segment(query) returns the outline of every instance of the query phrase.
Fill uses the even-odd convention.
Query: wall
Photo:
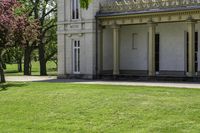
[[[121,29],[120,39],[121,37],[120,46],[120,54],[121,52],[120,59],[120,69],[123,70],[147,70],[147,54],[148,34],[148,27],[145,25],[137,25],[133,26],[123,26]],[[132,36],[133,32],[135,35],[135,49],[133,49],[132,44]]]
[[[186,70],[186,42],[187,22],[180,22],[178,23],[166,23],[158,24],[156,28],[156,33],[160,33],[160,70],[169,74],[184,74]],[[130,25],[128,26],[122,26],[120,29],[120,70],[128,70],[147,71],[148,69],[148,32],[148,25]],[[104,70],[112,70],[113,62],[112,39],[112,29],[108,27],[104,30],[103,42],[104,44]],[[196,24],[196,29],[199,33],[199,56],[200,58],[200,23]],[[135,49],[132,49],[132,34],[134,33],[136,34],[135,41]],[[199,71],[200,69],[200,59],[198,57],[199,63]]]
[[[158,24],[157,29],[157,33],[161,34],[160,35],[160,70],[163,71],[185,71],[185,61],[186,55],[185,50],[186,42],[185,33],[187,30],[187,24],[185,23],[181,23],[181,22],[179,23],[174,23]]]
[[[112,37],[112,33],[113,33],[111,28],[108,27],[104,29],[103,32],[103,70],[112,70],[113,68],[113,46],[112,42],[113,44]]]
[[[96,71],[96,24],[95,15],[99,8],[98,0],[94,0],[92,4],[91,3],[88,9],[81,9],[80,12],[80,19],[76,20],[72,20],[71,17],[71,0],[59,0],[58,3],[58,31],[57,29],[58,37],[58,76],[61,77],[66,77],[66,75],[73,75],[73,71],[72,60],[73,59],[72,52],[72,41],[73,39],[80,40],[80,55],[81,60],[80,63],[80,74],[82,77],[91,78],[95,75]]]

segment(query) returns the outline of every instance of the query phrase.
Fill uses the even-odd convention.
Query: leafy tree
[[[46,63],[49,61],[53,61],[57,66],[57,37],[56,33],[57,27],[53,27],[55,28],[51,28],[51,30],[49,30],[46,36],[46,43],[47,43],[45,47],[45,52],[46,50],[45,55],[45,62],[46,60],[45,64]]]
[[[46,56],[47,45],[51,43],[48,42],[51,41],[51,38],[48,38],[50,30],[53,28],[56,28],[56,17],[57,7],[56,0],[20,0],[23,5],[23,11],[28,12],[30,18],[34,18],[39,20],[40,29],[39,32],[39,36],[38,40],[32,43],[25,49],[24,66],[24,75],[30,75],[30,71],[29,70],[31,59],[31,53],[34,51],[32,50],[38,49],[40,66],[40,75],[47,75],[46,64],[47,57]]]
[[[15,0],[1,0],[0,3],[0,76],[1,74],[0,81],[1,83],[5,82],[4,69],[6,68],[5,65],[4,58],[3,58],[5,53],[8,48],[16,47],[17,45],[20,46],[25,47],[28,45],[27,40],[31,41],[35,41],[37,38],[39,34],[38,31],[38,25],[34,18],[33,20],[29,20],[25,14],[22,14],[18,15],[18,10],[20,7],[20,3],[19,3]]]
[[[10,48],[6,50],[6,54],[4,56],[6,65],[7,64],[14,64],[12,63],[18,64],[18,72],[22,72],[22,60],[24,55],[23,48],[19,46],[15,46],[15,47]]]

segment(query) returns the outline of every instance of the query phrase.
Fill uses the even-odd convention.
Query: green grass
[[[196,89],[182,89],[170,88],[148,87],[109,86],[107,85],[85,85],[58,83],[8,83],[0,93],[0,132],[3,133],[80,133],[146,133],[154,133],[158,132],[165,133],[178,133],[182,132],[189,133],[198,133],[200,130],[200,90]]]
[[[7,69],[5,70],[5,74],[8,76],[22,76],[23,74],[24,73],[20,73],[18,72],[18,68],[17,64],[8,64],[6,65]],[[47,74],[52,76],[56,76],[57,74],[56,66],[55,63],[51,62],[47,62]],[[41,75],[40,74],[39,62],[32,62],[32,75],[37,76]]]

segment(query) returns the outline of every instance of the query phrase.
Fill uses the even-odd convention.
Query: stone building
[[[124,77],[128,76],[131,77],[183,77],[188,78],[200,77],[200,44],[199,40],[200,36],[200,0],[95,0],[89,5],[88,9],[81,9],[79,0],[58,0],[58,75],[59,78],[84,78],[91,79],[105,76]]]

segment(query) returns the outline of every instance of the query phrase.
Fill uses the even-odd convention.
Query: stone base
[[[172,75],[174,76],[158,75],[153,77],[147,76],[141,76],[129,75],[131,74],[127,75],[113,75],[109,74],[99,75],[80,74],[81,75],[73,74],[68,74],[66,75],[58,75],[58,79],[82,79],[93,80],[97,79],[106,80],[116,80],[133,81],[173,81],[171,82],[175,81],[179,81],[192,82],[200,82],[200,76],[193,77],[181,76],[180,75],[176,76]]]
[[[122,80],[127,81],[169,81],[173,82],[175,81],[178,82],[176,81],[184,82],[182,81],[187,82],[200,82],[200,77],[191,77],[181,76],[183,77],[177,76],[178,77],[172,76],[156,76],[152,77],[148,76],[141,76],[125,75],[102,75],[97,77],[100,77],[97,79],[110,80],[120,80],[124,81]]]

